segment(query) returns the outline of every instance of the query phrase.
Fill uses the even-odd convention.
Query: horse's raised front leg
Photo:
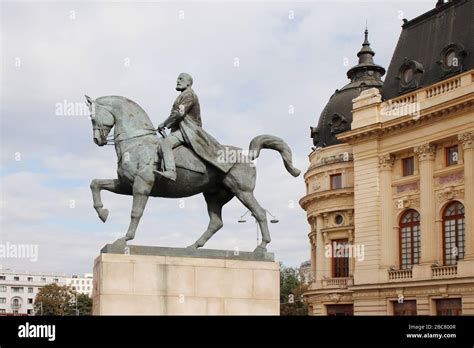
[[[142,216],[154,183],[154,177],[152,172],[150,171],[151,175],[147,175],[145,179],[141,176],[136,176],[133,186],[133,204],[131,214],[131,221],[127,233],[125,237],[125,241],[132,240],[135,236],[136,230],[139,222]]]
[[[118,179],[93,179],[90,186],[92,192],[94,209],[96,210],[100,219],[104,222],[106,221],[109,213],[108,209],[103,208],[103,204],[101,198],[100,191],[103,189],[112,192],[122,194],[127,194],[127,190],[123,187]]]

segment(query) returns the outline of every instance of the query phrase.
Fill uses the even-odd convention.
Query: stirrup
[[[176,181],[176,172],[171,170],[166,171],[162,171],[154,170],[153,171],[155,175],[159,175],[173,181]]]

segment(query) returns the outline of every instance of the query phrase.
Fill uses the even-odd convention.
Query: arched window
[[[456,264],[458,259],[463,259],[465,250],[465,226],[464,207],[460,202],[454,201],[445,208],[443,216],[443,243],[444,265],[452,265]]]
[[[11,304],[12,309],[17,310],[21,307],[21,303],[19,298],[13,298]]]
[[[415,210],[412,209],[405,212],[402,216],[400,220],[400,265],[401,269],[409,269],[415,264],[419,264],[420,254],[420,214]]]

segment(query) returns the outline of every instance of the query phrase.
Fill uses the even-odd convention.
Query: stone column
[[[398,237],[393,230],[393,214],[392,191],[391,183],[392,181],[392,167],[394,162],[394,158],[391,154],[387,154],[379,156],[380,183],[381,213],[381,260],[380,264],[381,268],[386,269],[393,265],[397,265],[397,245]]]
[[[437,248],[435,251],[435,260],[439,262],[438,263],[442,264],[443,260],[443,249],[442,244],[443,246],[444,240],[442,239],[443,233],[443,221],[441,217],[441,215],[437,215],[437,219],[435,221],[435,225],[436,227],[435,232],[438,237],[437,242]]]
[[[435,209],[434,174],[434,162],[436,150],[434,146],[429,144],[424,144],[415,148],[414,151],[418,156],[419,162],[420,184],[420,211],[421,221],[420,225],[421,229],[421,250],[420,263],[425,264],[434,263],[436,256],[436,248],[440,247],[437,242],[438,238],[436,233],[435,218],[436,214]]]
[[[323,225],[323,219],[321,214],[318,214],[316,218],[316,275],[316,279],[318,287],[321,287],[321,280],[323,279],[323,275],[325,275],[324,248],[324,243],[322,234],[321,229]]]
[[[310,275],[308,281],[310,283],[314,281],[315,280],[316,270],[317,265],[316,264],[316,245],[315,236],[312,236],[311,241],[311,262]]]
[[[316,255],[317,247],[316,234],[317,236],[316,227],[316,218],[312,217],[310,219],[311,228],[311,232],[309,235],[310,242],[311,248],[311,260],[310,279],[310,283],[315,281],[317,265]]]
[[[474,218],[473,214],[474,210],[474,132],[473,130],[458,135],[458,139],[463,148],[464,158],[464,175],[465,193],[464,197],[465,219],[465,260],[474,260]]]
[[[349,259],[349,276],[352,277],[353,277],[354,272],[355,268],[355,260],[358,256],[358,255],[354,253]],[[349,229],[348,232],[348,241],[351,246],[354,247],[355,242],[354,239],[354,231],[353,229]]]

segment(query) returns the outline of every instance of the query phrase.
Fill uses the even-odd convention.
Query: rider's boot
[[[170,180],[175,181],[176,181],[176,171],[172,170],[161,171],[155,170],[154,169],[154,174],[157,175],[162,176]]]
[[[164,139],[159,146],[158,151],[162,158],[164,163],[163,162],[164,171],[160,171],[156,170],[153,171],[155,175],[162,176],[172,181],[176,181],[176,169],[174,156],[172,151],[172,147],[168,141]]]

